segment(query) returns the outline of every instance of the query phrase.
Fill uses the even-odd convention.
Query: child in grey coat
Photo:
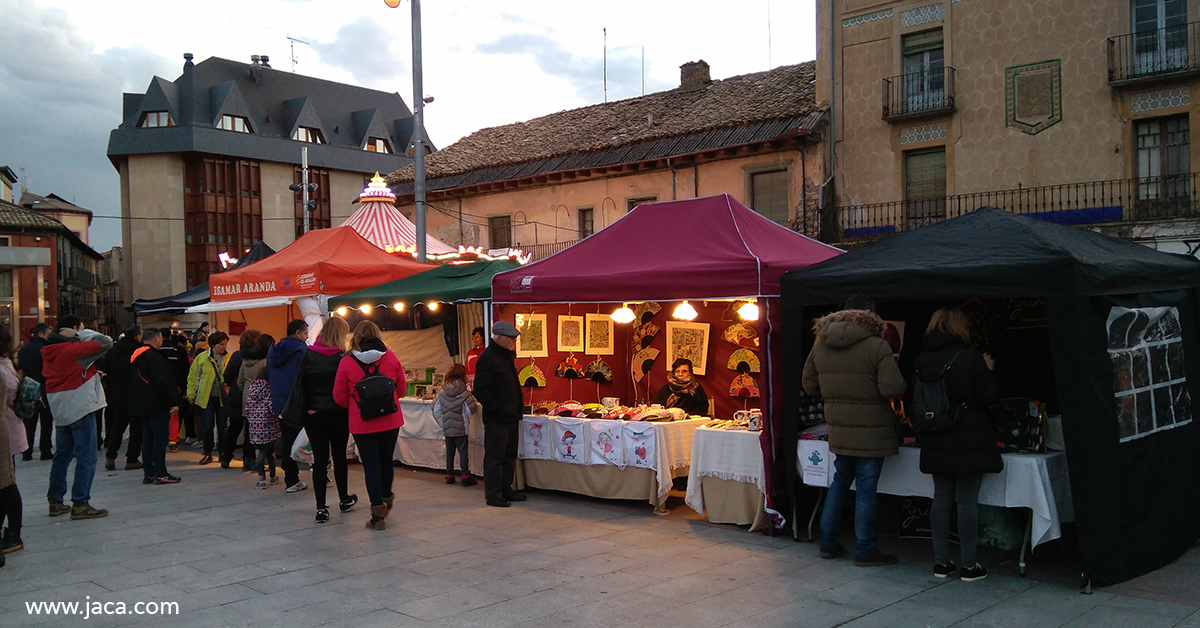
[[[468,437],[470,416],[478,410],[478,404],[470,391],[466,387],[466,368],[460,364],[455,364],[446,372],[444,384],[433,406],[433,416],[444,432],[446,445],[446,484],[455,484],[454,465],[454,456],[456,449],[459,457],[460,480],[463,486],[470,486],[476,484],[476,480],[470,475],[468,452]]]

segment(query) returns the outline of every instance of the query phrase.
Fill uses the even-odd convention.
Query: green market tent
[[[391,306],[398,301],[410,306],[420,303],[441,302],[458,303],[491,300],[491,280],[495,274],[520,267],[516,261],[498,260],[445,265],[407,277],[329,299],[330,310],[343,306],[350,307],[373,306]]]

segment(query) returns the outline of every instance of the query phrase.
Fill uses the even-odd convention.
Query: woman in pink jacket
[[[396,445],[399,429],[404,423],[402,414],[399,408],[393,413],[367,419],[362,418],[356,385],[367,372],[380,374],[392,379],[396,385],[393,394],[397,400],[407,385],[402,366],[393,352],[387,349],[382,340],[380,330],[373,322],[364,320],[356,326],[352,339],[350,353],[342,358],[336,374],[333,391],[334,402],[349,409],[349,432],[353,434],[363,468],[365,482],[371,505],[371,518],[366,524],[369,529],[385,530],[384,519],[394,503],[392,458]]]

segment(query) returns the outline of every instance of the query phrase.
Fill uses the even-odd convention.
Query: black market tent
[[[495,274],[520,267],[518,262],[507,260],[495,260],[443,265],[420,273],[365,289],[329,299],[330,310],[341,306],[358,307],[362,305],[379,306],[392,306],[399,301],[409,306],[419,303],[437,302],[460,303],[490,300],[492,278]]]
[[[152,299],[137,299],[132,304],[136,317],[156,313],[177,314],[184,312],[187,308],[208,303],[211,298],[208,281],[183,292],[174,295]],[[263,259],[275,253],[273,249],[264,242],[260,241],[240,258],[228,270],[239,268]]]
[[[811,319],[854,294],[871,295],[884,310],[888,303],[977,299],[1033,299],[1044,304],[1049,361],[1063,427],[1081,556],[1087,576],[1104,585],[1124,581],[1168,564],[1184,552],[1200,533],[1200,424],[1192,419],[1200,388],[1199,259],[1159,252],[1144,246],[1077,228],[1057,225],[991,208],[984,208],[958,218],[904,233],[812,266],[782,275],[784,372],[791,396],[785,399],[785,418],[795,434],[798,412],[798,385],[811,336]],[[1175,308],[1158,320],[1154,308]],[[1145,308],[1131,314],[1118,308]]]

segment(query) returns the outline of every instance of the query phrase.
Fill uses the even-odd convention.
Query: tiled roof
[[[70,231],[61,222],[37,212],[19,206],[15,204],[0,200],[0,229],[6,230],[11,229],[36,231],[53,233]]]
[[[435,189],[529,176],[542,173],[647,160],[757,141],[811,130],[819,116],[814,100],[815,61],[714,81],[698,89],[675,89],[635,98],[574,109],[500,127],[484,128],[427,157],[425,175]],[[387,180],[400,191],[411,187],[412,166],[391,173]]]
[[[23,207],[37,211],[53,211],[83,214],[91,217],[93,213],[92,211],[72,203],[52,193],[48,196],[43,197],[26,191],[22,193],[18,203]]]

